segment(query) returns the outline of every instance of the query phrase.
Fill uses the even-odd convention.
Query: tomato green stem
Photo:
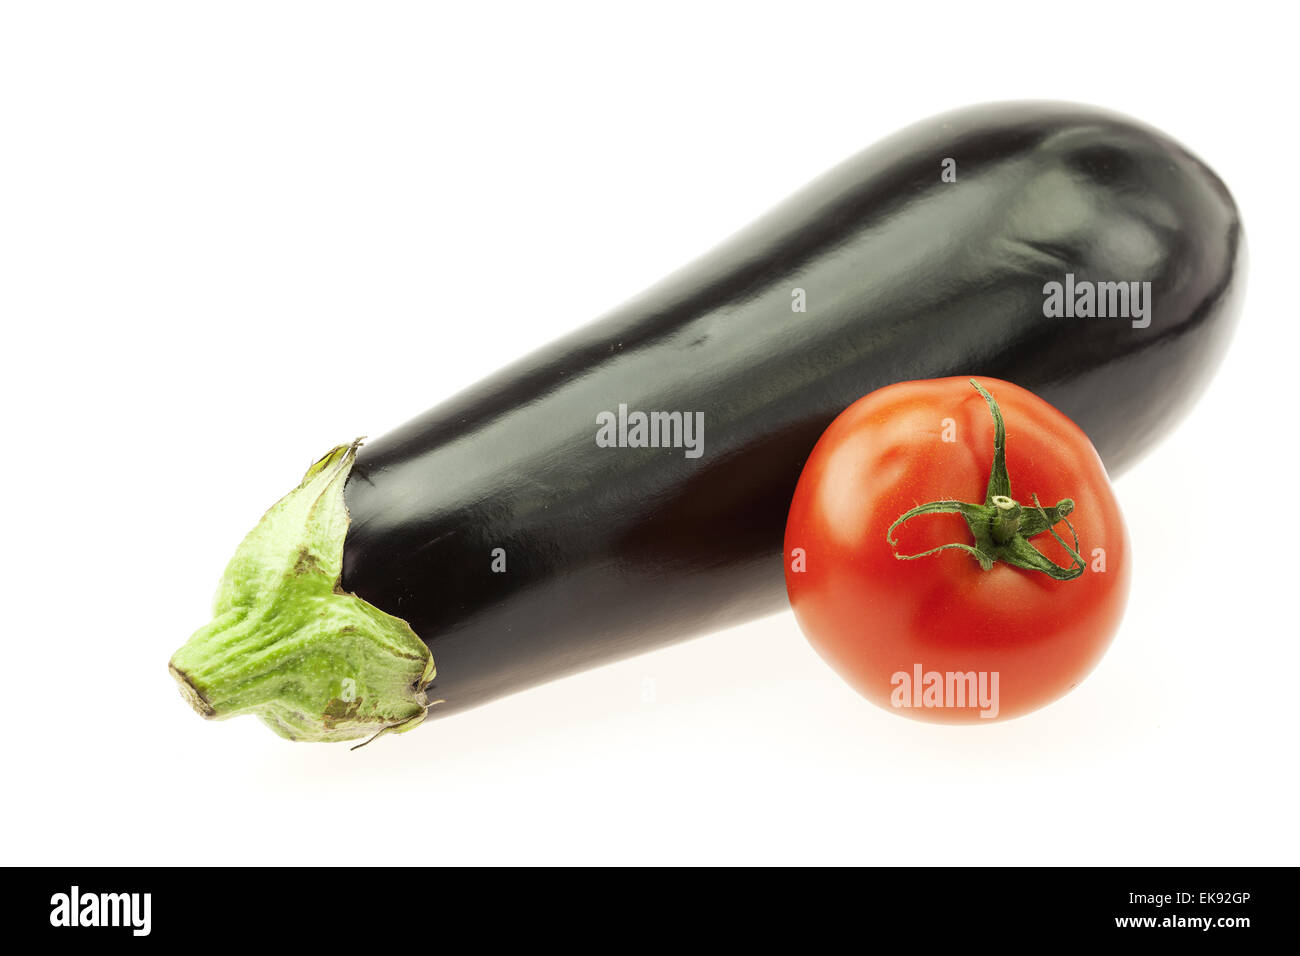
[[[1011,496],[1011,486],[1005,459],[1006,432],[1001,410],[993,396],[972,378],[971,384],[985,399],[994,421],[994,455],[984,503],[979,504],[950,499],[936,500],[913,508],[896,519],[887,532],[886,537],[898,560],[910,560],[953,549],[969,552],[986,571],[1000,560],[1015,567],[1042,572],[1057,580],[1072,580],[1083,574],[1086,564],[1079,553],[1079,541],[1068,519],[1074,508],[1073,499],[1063,499],[1051,508],[1044,508],[1033,494],[1031,507],[1023,506]],[[918,514],[957,513],[964,517],[974,539],[974,544],[953,542],[916,554],[898,553],[894,530]],[[1047,531],[1072,558],[1070,566],[1057,565],[1034,547],[1028,539]],[[1067,544],[1054,528],[1063,521],[1072,535],[1073,545]]]
[[[1012,498],[1002,495],[994,495],[992,499],[993,511],[990,523],[991,536],[998,544],[1003,545],[1012,540],[1018,532],[1022,510],[1021,506]]]

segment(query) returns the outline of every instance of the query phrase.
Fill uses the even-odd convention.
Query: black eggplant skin
[[[433,718],[575,671],[786,607],[782,559],[783,525],[801,467],[822,431],[845,406],[874,389],[894,382],[961,374],[999,377],[1030,388],[1073,418],[1091,437],[1112,475],[1128,466],[1189,409],[1222,357],[1238,312],[1244,277],[1244,235],[1235,202],[1214,173],[1169,137],[1127,118],[1089,107],[1057,103],[1006,103],[962,109],[915,125],[846,161],[702,258],[595,322],[529,356],[361,449],[344,494],[352,523],[345,542],[342,587],[410,623],[434,654]],[[1154,307],[1149,329],[1118,319],[1045,319],[1043,286],[1067,274],[1096,281],[1151,281]],[[704,454],[691,460],[680,449],[597,448],[597,413],[629,409],[705,412]],[[957,160],[957,182],[941,182],[941,160]],[[807,313],[791,312],[794,288],[806,290]],[[505,549],[506,572],[490,569],[496,548]]]

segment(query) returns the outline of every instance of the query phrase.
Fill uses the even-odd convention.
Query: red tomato
[[[979,379],[1001,409],[1005,424],[1005,471],[1027,535],[1008,535],[1015,522],[990,535],[993,493],[995,421],[990,405],[968,378],[946,378],[883,387],[853,404],[831,423],[804,466],[790,510],[785,537],[786,586],[798,623],[816,650],[861,694],[884,708],[921,720],[976,723],[1022,715],[1061,697],[1080,682],[1098,662],[1120,624],[1129,588],[1129,546],[1121,514],[1102,463],[1085,434],[1063,414],[1024,388],[993,379]],[[1024,556],[1026,543],[1058,567],[1060,579],[998,559],[986,570],[968,548],[976,545],[975,526],[987,547]],[[924,513],[909,518],[887,535],[895,521],[918,505],[942,499],[974,503],[972,526],[962,514]],[[1034,495],[1046,510],[1065,498],[1075,503],[1066,520],[1034,508]],[[967,545],[903,561],[896,554],[917,555],[952,542]],[[1043,526],[1050,525],[1072,549],[1077,531],[1079,561]]]

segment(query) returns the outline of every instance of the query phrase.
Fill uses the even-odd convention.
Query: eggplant
[[[1002,378],[1037,392],[1084,428],[1113,476],[1128,467],[1177,422],[1204,389],[1227,346],[1244,292],[1245,239],[1238,211],[1226,187],[1208,167],[1168,136],[1120,115],[1087,106],[1021,101],[960,109],[914,125],[848,160],[706,255],[607,315],[501,371],[376,441],[334,449],[241,545],[218,594],[216,618],[173,657],[172,671],[188,701],[207,717],[256,712],[284,737],[319,740],[349,739],[460,711],[541,682],[784,608],[782,537],[787,511],[803,463],[826,426],[844,407],[876,388],[901,381],[960,375]]]

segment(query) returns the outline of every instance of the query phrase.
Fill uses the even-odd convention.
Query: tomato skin
[[[886,709],[916,719],[949,723],[984,723],[1024,715],[1064,695],[1095,668],[1123,618],[1130,580],[1129,544],[1121,513],[1102,462],[1084,433],[1066,416],[1029,391],[997,379],[978,379],[999,403],[1006,423],[1006,460],[1013,498],[1031,508],[1034,494],[1045,507],[1067,497],[1076,503],[1071,518],[1087,568],[1077,579],[1064,581],[999,562],[985,571],[971,554],[956,549],[910,560],[899,560],[885,535],[893,522],[916,505],[945,498],[983,504],[993,458],[994,426],[988,405],[966,376],[895,384],[869,394],[838,415],[816,445],[801,474],[788,517],[784,544],[787,591],[798,623],[814,648],[856,691]],[[980,707],[898,706],[902,673],[913,676],[918,664],[924,673],[998,673],[996,715],[981,716]],[[973,543],[970,530],[960,514],[916,515],[894,531],[899,554],[915,554],[950,542]],[[1034,546],[1059,565],[1070,565],[1068,553],[1046,532],[1031,539]],[[1071,542],[1063,522],[1055,530]],[[795,550],[803,551],[802,571]]]

